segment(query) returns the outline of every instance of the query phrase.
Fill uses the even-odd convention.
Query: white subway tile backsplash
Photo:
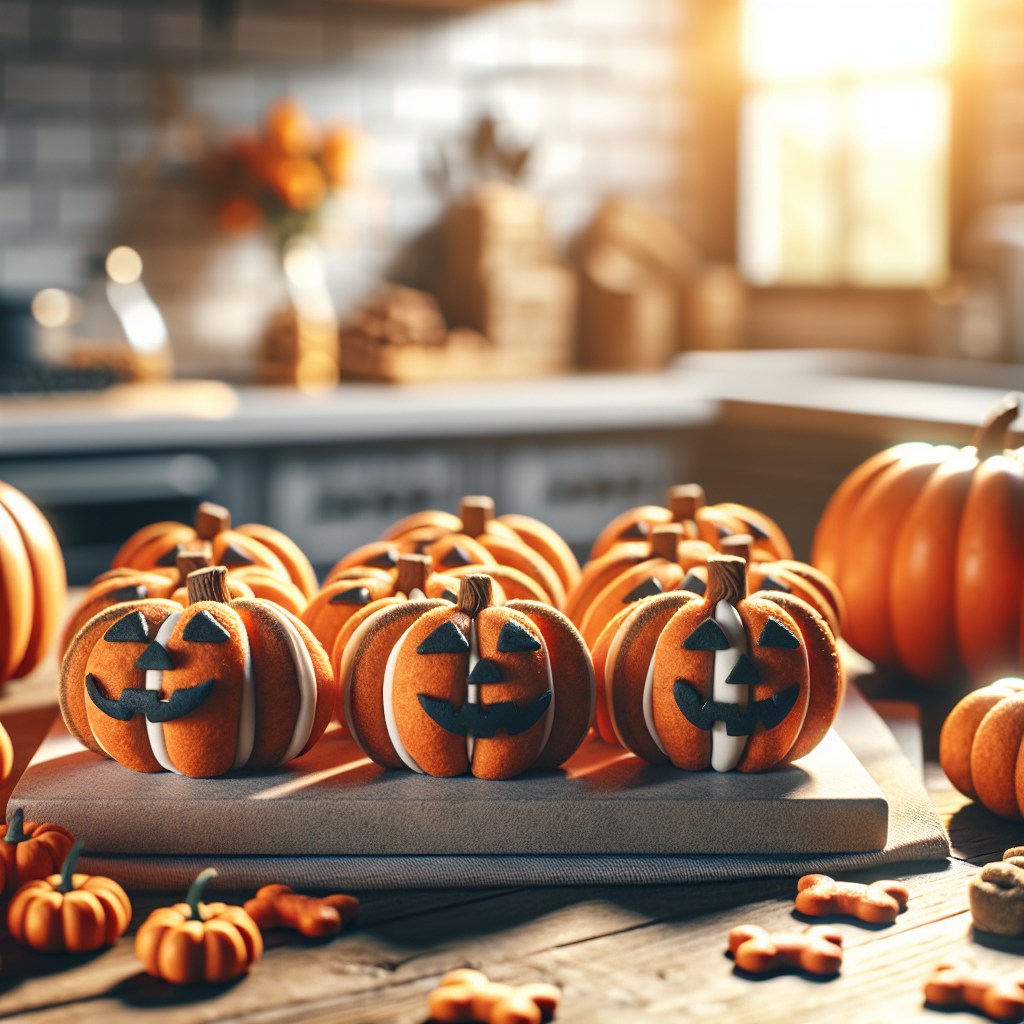
[[[156,46],[162,50],[186,52],[196,52],[202,49],[203,41],[203,20],[200,10],[187,11],[166,10],[152,13],[151,36]]]
[[[394,90],[393,111],[396,118],[412,121],[456,125],[463,111],[463,96],[461,90],[452,85],[421,83],[409,83],[396,86]]]
[[[114,197],[112,185],[97,185],[95,186],[67,186],[60,189],[58,197],[59,221],[61,227],[74,230],[98,228],[108,221],[113,208]]]
[[[90,127],[76,124],[41,124],[35,130],[35,158],[37,166],[44,168],[55,167],[68,167],[81,168],[86,167],[91,163],[93,155],[93,133]]]
[[[90,7],[71,7],[64,10],[65,22],[65,33],[73,45],[82,46],[116,46],[122,42],[122,15],[119,10],[112,8]]]
[[[28,3],[0,2],[0,41],[14,41],[27,40],[30,35],[30,12]]]
[[[32,212],[31,205],[31,188],[26,184],[0,186],[0,226],[6,229],[21,228],[27,228],[31,221]]]
[[[198,74],[192,79],[192,105],[195,109],[214,116],[229,124],[255,123],[260,112],[257,97],[257,83],[255,74],[242,72]]]
[[[289,16],[275,17],[243,13],[238,19],[235,26],[235,45],[239,53],[280,57],[318,58],[323,55],[325,43],[325,31],[322,21]]]
[[[42,287],[55,286],[73,289],[80,283],[81,259],[78,248],[55,242],[7,246],[3,251],[0,263],[0,286],[13,291],[34,291]]]
[[[88,104],[91,97],[92,76],[87,69],[53,64],[33,64],[11,63],[4,68],[4,94],[6,103],[78,105]]]

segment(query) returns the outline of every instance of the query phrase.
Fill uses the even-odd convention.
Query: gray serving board
[[[286,767],[257,774],[236,773],[216,779],[191,779],[168,774],[135,773],[85,749],[67,733],[59,717],[9,799],[8,813],[21,806],[27,820],[59,822],[84,841],[91,854],[244,855],[635,854],[775,854],[852,852],[882,849],[887,839],[888,806],[884,795],[843,741],[832,731],[814,752],[792,766],[761,774],[686,772],[667,766],[652,766],[620,750],[592,739],[559,771],[528,773],[513,780],[441,779],[379,768],[337,730],[328,733],[308,755]]]

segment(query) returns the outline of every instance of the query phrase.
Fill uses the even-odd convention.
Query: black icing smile
[[[472,733],[475,738],[492,738],[503,728],[510,738],[525,732],[541,719],[551,702],[552,692],[547,690],[542,693],[524,709],[519,709],[514,701],[497,702],[487,705],[465,703],[457,713],[450,702],[423,694],[417,695],[417,699],[428,717],[447,732],[459,736],[466,736]]]
[[[716,721],[726,722],[727,736],[748,736],[754,733],[758,724],[762,724],[767,732],[783,722],[795,705],[800,693],[800,684],[796,683],[762,700],[749,700],[744,711],[738,704],[712,701],[702,702],[698,693],[686,680],[680,678],[675,681],[673,693],[677,706],[687,721],[697,729],[709,731]]]
[[[201,706],[211,694],[215,680],[210,679],[196,686],[175,690],[167,701],[159,700],[159,691],[136,688],[125,688],[117,700],[105,697],[100,691],[95,679],[91,673],[86,676],[87,692],[94,705],[107,716],[119,721],[129,722],[135,714],[143,714],[151,723],[164,723],[174,721],[191,713]]]

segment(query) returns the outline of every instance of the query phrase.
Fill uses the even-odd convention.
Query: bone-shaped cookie
[[[1017,847],[1006,850],[1001,861],[987,864],[969,884],[968,892],[972,918],[977,927],[996,934],[1011,936],[1024,935],[1024,848]]]
[[[885,880],[865,885],[860,883],[838,882],[826,875],[812,874],[801,877],[794,909],[810,916],[820,916],[830,914],[841,914],[851,916],[870,923],[892,922],[906,907],[910,895],[905,885],[897,881]]]
[[[815,926],[798,933],[770,933],[757,925],[742,925],[731,930],[729,938],[729,949],[738,968],[753,973],[762,973],[786,967],[796,967],[812,973],[826,975],[838,973],[841,967],[843,955],[841,934],[834,928],[827,926]]]
[[[1003,1022],[1020,1022],[1024,1017],[1024,970],[1003,976],[977,969],[969,958],[951,957],[940,962],[926,983],[924,991],[926,1000],[933,1005],[951,1008],[971,1007],[980,1010],[992,1019]]]
[[[441,985],[430,994],[429,1001],[431,1020],[441,1022],[478,1021],[484,1024],[540,1024],[553,1018],[561,996],[560,990],[553,985],[538,983],[514,986],[491,982],[482,972],[470,969],[457,969],[446,974],[441,980]]]

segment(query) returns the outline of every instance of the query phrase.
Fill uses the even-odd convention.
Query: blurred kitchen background
[[[609,517],[689,479],[704,483],[710,499],[748,501],[778,518],[804,557],[823,502],[848,469],[888,441],[911,437],[964,443],[994,397],[1024,383],[1024,0],[416,0],[361,4],[330,0],[166,0],[82,3],[0,0],[0,475],[27,492],[52,516],[76,583],[103,571],[120,539],[152,519],[186,518],[203,497],[288,531],[321,569],[401,515],[423,507],[455,508],[461,493],[493,493],[500,510],[533,514],[560,530],[581,555]]]

